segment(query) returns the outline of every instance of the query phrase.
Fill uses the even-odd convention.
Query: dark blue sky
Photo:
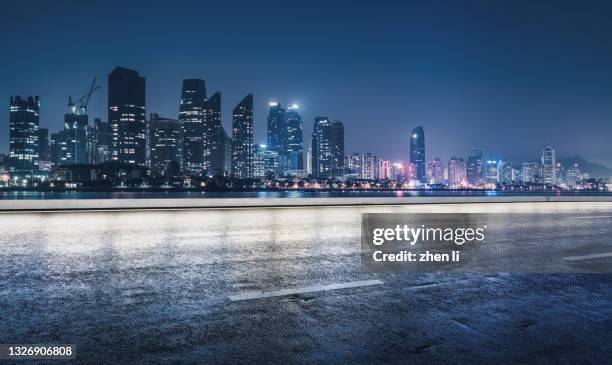
[[[408,137],[413,127],[423,125],[426,133],[427,159],[466,155],[473,145],[482,148],[488,156],[512,158],[516,163],[537,158],[543,146],[551,143],[562,157],[575,154],[612,167],[612,1],[565,2],[561,1],[326,1],[145,1],[107,1],[96,4],[85,1],[4,1],[0,13],[0,96],[5,112],[0,114],[0,151],[8,150],[8,104],[10,95],[40,95],[42,102],[41,125],[55,131],[62,127],[67,95],[81,96],[95,75],[103,86],[90,103],[90,117],[107,118],[106,77],[117,64],[140,71],[147,81],[147,110],[176,118],[182,78],[205,78],[209,95],[221,90],[225,125],[229,127],[232,107],[249,92],[255,94],[255,141],[265,142],[267,103],[271,100],[300,103],[308,138],[315,115],[325,115],[345,122],[347,152],[370,152],[392,159],[408,159]]]

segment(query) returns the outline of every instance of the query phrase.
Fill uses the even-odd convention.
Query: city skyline
[[[576,154],[590,161],[612,165],[612,158],[606,137],[612,134],[610,102],[612,77],[607,70],[612,48],[604,35],[611,32],[607,14],[611,14],[610,4],[591,4],[542,2],[482,3],[472,6],[454,3],[416,4],[337,2],[330,4],[282,4],[273,1],[259,4],[221,5],[190,4],[188,10],[153,2],[146,9],[131,1],[117,12],[117,4],[80,5],[78,9],[69,2],[51,5],[34,1],[37,12],[28,12],[20,4],[8,3],[1,22],[3,44],[10,56],[0,60],[0,96],[7,104],[11,95],[39,95],[41,99],[41,127],[54,131],[61,128],[67,97],[82,95],[93,77],[100,79],[117,64],[139,71],[147,80],[146,112],[177,118],[182,79],[204,78],[211,93],[220,89],[224,96],[223,127],[230,131],[232,107],[250,92],[255,96],[254,113],[255,142],[265,143],[267,102],[274,101],[300,104],[306,137],[312,133],[312,119],[321,114],[343,121],[346,127],[346,151],[370,151],[394,160],[407,158],[408,148],[405,138],[417,124],[428,130],[429,154],[445,159],[474,147],[518,161],[537,154],[544,145],[555,145],[561,157]],[[92,98],[89,110],[90,118],[106,118],[105,84]],[[8,151],[6,127],[0,134],[1,150]],[[201,29],[194,27],[194,16],[204,16],[206,26]],[[8,114],[0,114],[0,125],[8,126]],[[163,14],[165,27],[156,26]],[[6,36],[20,33],[19,40]],[[129,19],[138,16],[138,26]]]

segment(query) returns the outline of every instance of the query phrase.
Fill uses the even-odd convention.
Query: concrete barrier
[[[387,205],[431,204],[505,203],[556,202],[612,202],[612,195],[596,196],[496,196],[460,197],[456,196],[438,197],[344,197],[322,198],[228,198],[142,199],[79,199],[21,200],[0,200],[0,212],[61,211],[90,210],[133,210],[156,209],[202,209],[235,208],[297,207],[320,206],[354,206]]]

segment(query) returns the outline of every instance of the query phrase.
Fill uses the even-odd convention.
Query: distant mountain
[[[588,173],[590,177],[594,178],[607,177],[612,176],[612,169],[606,166],[596,163],[591,163],[578,156],[571,157],[561,158],[557,161],[565,167],[570,167],[577,163],[579,166],[580,171]]]

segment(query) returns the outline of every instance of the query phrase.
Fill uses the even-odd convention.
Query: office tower
[[[484,174],[483,151],[476,149],[472,149],[468,157],[466,171],[467,182],[471,185],[474,186],[484,183]]]
[[[269,105],[269,110],[267,122],[267,149],[277,152],[281,160],[285,158],[286,152],[288,148],[287,127],[285,111],[281,106],[280,103],[272,102]],[[286,161],[281,161],[281,164],[285,162]]]
[[[448,179],[450,187],[460,187],[465,182],[466,178],[466,169],[465,162],[462,158],[452,157],[448,162]]]
[[[285,115],[287,142],[286,158],[287,156],[287,174],[291,176],[297,175],[297,172],[303,170],[303,123],[302,118],[298,111],[298,104],[292,104],[287,107]]]
[[[149,147],[150,151],[149,155],[150,165],[150,169],[153,176],[168,176],[168,172],[173,171],[175,166],[179,166],[182,158],[183,138],[183,131],[182,124],[176,120],[162,117],[156,113],[151,113],[148,130],[149,136]]]
[[[222,127],[221,112],[221,94],[216,91],[204,104],[203,145],[203,152],[202,169],[209,176],[223,174],[219,171],[223,169],[224,163],[220,163],[223,159],[226,150],[222,146],[226,141],[222,138],[224,135],[221,131]]]
[[[56,169],[60,166],[64,164],[64,162],[67,158],[71,158],[68,147],[69,139],[64,129],[56,133],[52,133],[50,136],[50,151],[51,157],[52,169]]]
[[[311,146],[312,144],[312,173],[314,177],[324,179],[336,177],[342,175],[344,164],[344,130],[342,122],[338,121],[331,122],[328,117],[316,117],[313,132]]]
[[[39,135],[39,114],[40,102],[38,96],[21,99],[20,96],[10,97],[10,132],[9,136],[10,144],[9,148],[10,170],[14,177],[25,179],[32,179],[38,171],[39,157],[39,147],[38,143]]]
[[[440,158],[437,157],[433,160],[428,162],[426,174],[427,176],[428,183],[435,184],[440,184],[444,183],[444,167],[442,162]]]
[[[423,183],[426,182],[425,150],[425,139],[424,132],[423,128],[420,126],[415,128],[412,132],[410,140],[410,162],[416,166],[416,178],[418,181]]]
[[[485,182],[488,184],[494,184],[499,182],[498,177],[498,162],[495,160],[490,159],[486,161],[485,166]]]
[[[94,123],[93,130],[95,142],[96,143],[93,161],[90,163],[99,164],[108,161],[110,158],[110,128],[108,122],[104,122],[99,118],[95,118]]]
[[[46,128],[39,128],[38,133],[39,158],[39,164],[41,160],[42,161],[50,161],[50,157],[49,136],[49,130]]]
[[[201,172],[204,168],[204,145],[205,103],[207,99],[205,85],[205,81],[201,79],[184,79],[182,85],[179,113],[179,121],[183,135],[183,146],[182,148],[183,156],[181,164],[184,171],[189,173],[196,174]]]
[[[226,132],[222,125],[218,127],[212,136],[212,147],[210,157],[210,166],[207,170],[210,176],[228,176],[231,174],[232,152],[232,141]]]
[[[503,184],[508,184],[512,182],[513,181],[512,176],[512,168],[511,161],[506,159],[500,159],[498,162],[498,169],[497,167],[498,175],[498,181]]]
[[[343,175],[344,171],[344,126],[342,122],[338,120],[332,122],[331,127],[331,135],[332,167],[332,177],[339,177]]]
[[[362,155],[362,160],[361,165],[362,169],[360,178],[370,180],[375,180],[378,176],[378,159],[374,154],[370,153],[366,153]]]
[[[39,128],[38,138],[39,152],[39,171],[44,172],[48,172],[52,170],[51,155],[49,133],[48,129],[44,128]]]
[[[573,164],[570,168],[566,169],[566,178],[565,178],[567,185],[571,186],[575,186],[576,185],[581,181],[582,175],[578,164],[576,163],[577,164]]]
[[[312,175],[316,178],[328,178],[331,174],[331,123],[327,117],[316,117],[315,119],[311,141],[312,151],[311,164],[312,162]]]
[[[556,173],[555,169],[556,165],[556,154],[554,149],[550,146],[546,146],[543,150],[541,159],[542,169],[542,173],[543,183],[552,185],[556,184]]]
[[[233,109],[232,132],[232,138],[233,142],[232,149],[232,176],[241,179],[246,179],[253,178],[253,95],[249,94]]]
[[[145,79],[135,71],[120,67],[116,67],[108,76],[108,119],[110,130],[110,156],[112,160],[145,166],[146,151],[145,93]]]
[[[60,132],[65,140],[66,144],[61,157],[62,164],[68,165],[71,164],[85,164],[88,162],[87,157],[87,140],[88,118],[86,111],[76,107],[76,106],[69,97],[68,107],[68,111],[64,116],[64,130]]]
[[[538,163],[530,163],[524,162],[526,163],[522,163],[522,179],[523,183],[541,183],[542,177],[542,166]]]
[[[388,180],[392,179],[392,164],[390,160],[379,160],[378,177],[381,180]]]
[[[277,177],[279,172],[278,157],[277,152],[272,150],[268,149],[266,145],[253,145],[254,150],[253,171],[254,178],[264,179],[273,179]]]

